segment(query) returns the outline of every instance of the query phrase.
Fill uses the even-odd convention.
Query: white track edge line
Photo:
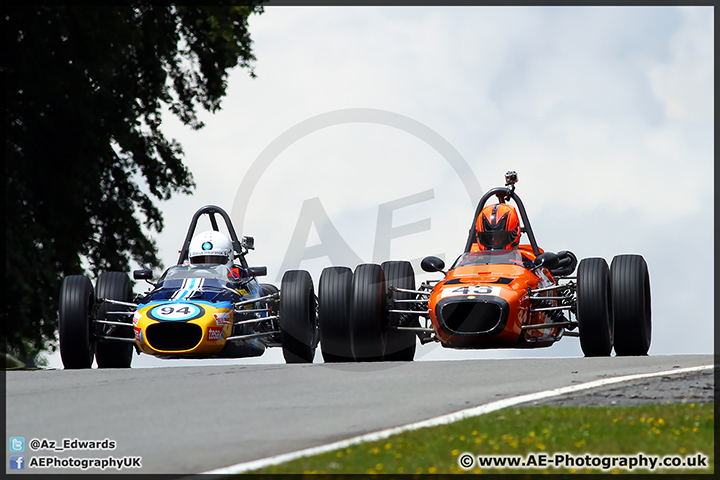
[[[587,382],[580,384],[543,391],[500,400],[436,417],[422,421],[368,433],[331,443],[287,453],[241,463],[204,472],[197,475],[216,474],[227,475],[243,473],[309,456],[320,454],[358,444],[384,439],[399,433],[452,423],[464,419],[481,415],[519,404],[622,382],[659,376],[694,372],[714,368],[713,364],[652,373],[634,374]]]

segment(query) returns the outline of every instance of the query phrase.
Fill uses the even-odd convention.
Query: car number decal
[[[147,314],[148,317],[155,320],[168,321],[185,321],[200,317],[205,313],[203,308],[197,305],[189,303],[182,303],[172,304],[173,303],[159,305],[149,310]]]
[[[454,296],[464,296],[487,295],[499,296],[501,289],[500,287],[487,286],[483,285],[468,285],[464,286],[460,286],[455,288],[444,288],[441,293],[441,298],[444,298]]]

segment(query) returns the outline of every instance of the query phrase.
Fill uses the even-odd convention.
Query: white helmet
[[[192,240],[189,247],[189,259],[191,264],[232,264],[233,260],[233,249],[230,240],[223,234],[217,231],[205,231],[195,236]]]

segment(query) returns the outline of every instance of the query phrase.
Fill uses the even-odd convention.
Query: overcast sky
[[[195,132],[168,118],[165,133],[184,144],[185,160],[197,183],[196,194],[160,203],[167,227],[157,238],[165,266],[174,264],[193,212],[205,204],[220,205],[231,214],[239,235],[255,236],[256,249],[247,258],[252,265],[268,265],[267,281],[279,285],[284,267],[309,269],[316,283],[324,266],[396,259],[415,260],[434,253],[451,262],[462,251],[479,194],[503,183],[506,170],[518,171],[517,192],[524,201],[539,245],[547,251],[571,250],[580,258],[638,253],[647,259],[652,285],[653,333],[650,355],[713,352],[713,112],[713,7],[267,7],[262,15],[250,18],[257,79],[240,70],[233,71],[220,113],[202,115],[207,127]],[[417,359],[498,358],[513,356],[582,356],[577,338],[566,338],[550,348],[531,350],[452,351],[433,344],[418,347]],[[177,365],[143,355],[134,357],[134,366]],[[280,349],[274,349],[253,362],[281,361]],[[328,256],[312,259],[312,245]],[[418,282],[431,277],[416,269]]]

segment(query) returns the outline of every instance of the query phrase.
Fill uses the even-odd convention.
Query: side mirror
[[[437,257],[433,256],[429,256],[424,258],[421,262],[421,267],[423,271],[432,273],[435,272],[440,272],[445,273],[443,269],[444,269],[445,265],[443,260]]]
[[[550,252],[546,252],[541,254],[535,259],[534,264],[536,268],[542,267],[548,269],[552,269],[558,267],[560,261],[558,255]]]
[[[267,268],[266,266],[263,266],[259,267],[248,267],[248,276],[252,277],[265,276],[267,275]]]
[[[557,255],[559,259],[558,266],[548,270],[554,277],[571,275],[575,271],[578,262],[576,256],[572,252],[568,251],[560,251]]]
[[[133,271],[133,278],[137,280],[148,280],[152,279],[152,270],[147,269],[143,269],[141,270],[137,270]]]

